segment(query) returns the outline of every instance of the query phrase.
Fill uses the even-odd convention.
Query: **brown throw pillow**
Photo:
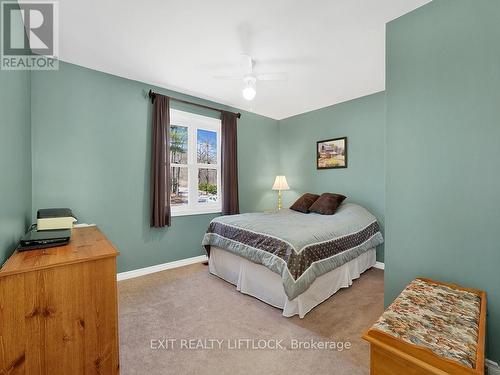
[[[312,204],[319,198],[319,195],[310,193],[306,193],[300,197],[290,208],[291,209],[300,212],[305,213],[309,213],[309,209]]]
[[[337,209],[340,205],[346,198],[346,197],[340,194],[328,193],[323,193],[309,208],[309,212],[313,212],[325,215],[331,215],[335,213]]]

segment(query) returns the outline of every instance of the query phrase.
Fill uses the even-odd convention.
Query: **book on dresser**
[[[64,246],[21,252],[16,251],[6,262],[0,270],[0,373],[25,374],[73,374],[119,374],[119,366],[116,263],[117,250],[98,228],[94,227],[74,228],[71,242]]]

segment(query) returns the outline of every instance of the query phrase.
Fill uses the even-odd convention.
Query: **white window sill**
[[[176,211],[172,211],[171,214],[172,217],[183,216],[201,215],[206,214],[218,214],[222,213],[220,208],[216,209],[206,209],[188,210]]]

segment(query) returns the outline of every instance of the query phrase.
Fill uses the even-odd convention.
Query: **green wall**
[[[500,244],[498,236],[500,221],[500,0],[438,0],[390,23],[387,29],[387,136],[385,301],[389,304],[411,279],[417,276],[424,276],[486,290],[488,294],[488,358],[500,362]]]
[[[21,235],[25,233],[31,218],[31,146],[30,123],[30,71],[10,71],[0,70],[0,265],[9,257],[17,245]]]
[[[151,116],[152,106],[144,95],[153,86],[61,62],[59,71],[50,72],[32,71],[33,195],[33,212],[42,207],[67,206],[73,209],[80,222],[97,223],[121,252],[118,262],[119,272],[177,260],[203,254],[201,239],[214,215],[201,215],[174,217],[170,229],[150,229],[149,224],[149,173]],[[240,208],[242,212],[263,209],[274,205],[274,195],[270,189],[276,172],[277,149],[275,145],[278,130],[277,121],[243,111],[238,126]],[[154,87],[156,91],[208,104],[201,100]],[[204,112],[213,116],[218,113]]]
[[[321,193],[326,192],[339,192],[349,197],[349,201],[363,205],[376,216],[383,227],[385,206],[385,94],[382,92],[285,119],[279,122],[280,173],[285,175],[292,190],[284,193],[284,205],[290,205],[299,196],[305,192]],[[348,136],[348,169],[316,170],[316,142],[320,140]],[[381,245],[377,250],[377,261],[384,261],[384,249]]]

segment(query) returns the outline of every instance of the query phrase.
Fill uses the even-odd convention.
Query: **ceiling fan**
[[[214,78],[219,79],[234,79],[243,81],[243,85],[242,94],[245,99],[249,101],[253,100],[256,95],[256,87],[257,81],[285,81],[287,77],[286,73],[266,73],[258,74],[254,73],[255,62],[250,55],[243,54],[242,57],[242,64],[241,64],[244,69],[243,75],[230,76],[218,75],[214,76]]]

